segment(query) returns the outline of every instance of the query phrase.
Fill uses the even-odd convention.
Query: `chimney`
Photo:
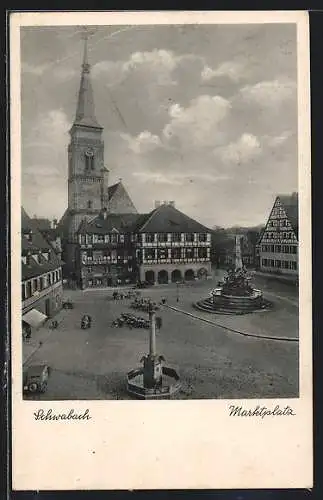
[[[52,228],[55,229],[57,228],[57,222],[58,222],[56,218],[54,218],[52,222]]]
[[[155,203],[155,208],[159,208],[161,204],[162,203],[158,200],[156,200]]]
[[[173,200],[171,201],[169,201],[169,205],[173,207],[175,207],[175,201]]]

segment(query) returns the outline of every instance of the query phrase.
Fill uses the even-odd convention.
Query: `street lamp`
[[[179,288],[180,282],[177,281],[176,283],[177,289],[177,296],[176,301],[179,302]]]

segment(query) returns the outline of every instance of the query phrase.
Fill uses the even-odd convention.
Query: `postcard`
[[[75,490],[285,488],[309,488],[313,486],[311,212],[309,24],[306,11],[236,12],[40,12],[12,12],[10,21],[11,266],[12,448],[13,490]]]

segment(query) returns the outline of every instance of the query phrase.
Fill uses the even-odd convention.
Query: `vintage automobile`
[[[50,373],[50,367],[45,364],[41,365],[34,365],[30,366],[24,371],[23,376],[23,393],[29,392],[33,393],[40,392],[42,393],[46,391],[49,377]]]

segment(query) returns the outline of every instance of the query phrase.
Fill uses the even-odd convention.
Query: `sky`
[[[104,129],[105,165],[110,171],[110,184],[122,180],[139,212],[148,212],[153,209],[155,200],[174,200],[177,208],[209,227],[251,226],[265,223],[277,193],[297,192],[297,93],[296,26],[292,24],[222,25],[102,26],[96,28],[89,42],[89,54],[97,120]],[[74,27],[26,27],[21,29],[22,203],[30,216],[60,218],[67,207],[67,148],[69,141],[69,131],[75,116],[83,52],[81,28]]]

